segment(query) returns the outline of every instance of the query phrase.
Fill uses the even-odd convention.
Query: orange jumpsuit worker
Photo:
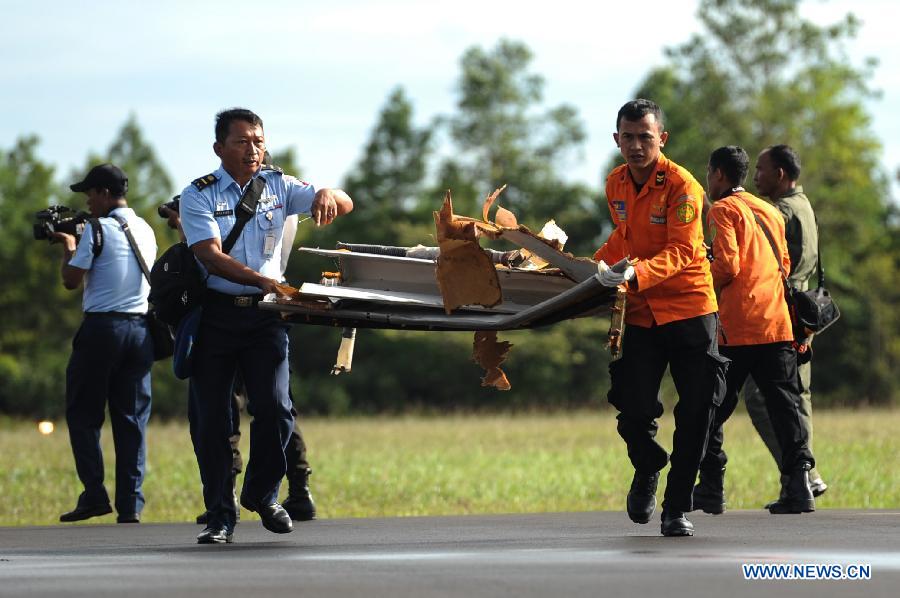
[[[692,509],[692,491],[716,407],[724,397],[727,362],[717,350],[717,307],[701,227],[703,189],[688,171],[669,160],[660,152],[668,138],[661,109],[652,101],[640,99],[626,103],[618,112],[615,140],[626,163],[613,170],[606,182],[606,195],[615,229],[594,257],[599,260],[600,282],[609,287],[626,284],[628,292],[622,357],[610,365],[611,386],[607,400],[618,409],[618,431],[626,444],[635,472],[626,503],[629,517],[636,523],[647,523],[654,512],[659,474],[669,460],[668,452],[654,440],[663,408],[658,396],[662,376],[669,366],[680,399],[674,410],[676,427],[662,513],[661,534],[668,536],[693,536],[693,526],[684,514]],[[620,274],[607,266],[628,257],[634,262]]]
[[[723,448],[723,425],[735,409],[740,391],[750,374],[764,396],[782,454],[781,473],[788,478],[783,499],[770,506],[771,513],[796,513],[816,510],[807,472],[814,464],[805,429],[801,424],[800,394],[796,351],[792,343],[794,337],[787,305],[782,274],[791,270],[783,217],[776,208],[741,188],[749,167],[749,158],[742,148],[735,146],[717,148],[710,156],[707,177],[707,188],[713,203],[708,216],[714,255],[711,269],[719,299],[721,322],[720,351],[732,361],[727,374],[727,390],[710,435],[707,451],[700,468],[700,482],[694,490],[694,506],[709,513],[721,513],[725,511],[724,476],[727,457]]]

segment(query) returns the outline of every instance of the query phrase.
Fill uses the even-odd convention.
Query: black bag
[[[148,331],[153,343],[154,357],[155,361],[167,358],[173,355],[175,342],[172,329],[163,321],[158,318],[155,310],[152,306],[146,316]],[[115,216],[128,240],[131,248],[140,266],[144,275],[150,283],[150,272],[125,219],[118,216]]]
[[[798,341],[806,339],[815,333],[820,333],[829,327],[840,318],[840,310],[825,287],[825,279],[821,256],[820,248],[817,244],[817,264],[818,284],[817,288],[806,291],[802,291],[795,289],[789,285],[787,275],[781,264],[781,259],[770,231],[760,219],[755,216],[757,222],[765,234],[772,248],[781,272],[795,336]]]
[[[812,333],[821,333],[840,318],[840,311],[827,289],[824,288],[824,279],[820,270],[819,288],[803,291],[792,289],[790,294],[796,314],[797,323]]]
[[[153,342],[154,352],[154,360],[156,361],[170,357],[174,354],[175,340],[171,328],[164,322],[158,318],[154,310],[151,309],[147,315],[147,321],[148,331]]]
[[[206,280],[208,276],[194,257],[194,253],[183,241],[168,248],[152,267],[149,278],[151,286],[150,298],[159,319],[175,328],[181,319],[192,309],[202,303],[206,290]]]
[[[202,305],[206,290],[206,280],[208,276],[195,258],[192,251],[185,242],[180,242],[167,249],[154,264],[150,274],[151,291],[150,298],[160,319],[174,327],[196,306]],[[244,193],[236,209],[236,221],[222,247],[223,252],[229,254],[245,225],[256,212],[258,201],[265,186],[265,180],[260,176],[251,181]]]

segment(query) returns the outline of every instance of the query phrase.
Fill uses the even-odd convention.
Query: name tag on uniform
[[[226,210],[216,211],[214,213],[214,217],[222,217],[229,216],[233,215],[234,211],[230,209],[224,209]]]
[[[274,232],[270,232],[265,235],[264,241],[263,254],[264,258],[270,258],[273,256],[276,243],[276,238]]]

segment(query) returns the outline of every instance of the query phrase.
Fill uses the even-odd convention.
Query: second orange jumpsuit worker
[[[606,194],[615,230],[594,256],[599,261],[600,279],[605,286],[627,285],[626,325],[621,358],[610,365],[611,387],[607,398],[618,410],[618,430],[626,444],[635,472],[626,503],[628,515],[636,523],[648,523],[655,508],[659,473],[670,459],[667,452],[655,439],[663,406],[657,395],[665,369],[669,368],[680,398],[674,412],[676,426],[662,514],[661,534],[669,536],[693,536],[693,526],[683,514],[692,509],[692,491],[715,411],[724,394],[727,362],[717,351],[717,309],[701,226],[703,187],[685,170],[660,153],[668,138],[661,109],[652,101],[640,99],[626,103],[619,111],[614,139],[627,163],[613,170],[606,181]],[[607,266],[627,257],[636,261],[620,274]]]
[[[800,421],[800,395],[796,350],[792,344],[794,338],[781,274],[791,270],[785,234],[784,220],[778,210],[766,202],[746,192],[741,186],[747,174],[749,158],[741,147],[727,146],[716,149],[710,156],[707,176],[709,197],[713,202],[708,218],[713,244],[712,274],[719,299],[721,322],[720,351],[732,361],[727,374],[727,389],[724,401],[718,410],[700,471],[700,482],[694,492],[694,507],[710,513],[721,513],[725,510],[724,474],[727,457],[723,447],[723,426],[735,409],[740,391],[748,376],[752,376],[764,397],[782,454],[781,473],[788,477],[783,499],[770,508],[771,513],[793,513],[815,511],[815,504],[809,485],[808,472],[815,462],[808,446],[808,436]]]

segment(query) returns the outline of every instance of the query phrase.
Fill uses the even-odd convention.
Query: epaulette
[[[196,179],[190,183],[195,186],[198,191],[203,191],[202,190],[218,180],[218,178],[212,173]]]
[[[262,171],[272,171],[276,172],[280,174],[285,174],[282,168],[276,165],[270,164],[264,164],[261,168]]]

